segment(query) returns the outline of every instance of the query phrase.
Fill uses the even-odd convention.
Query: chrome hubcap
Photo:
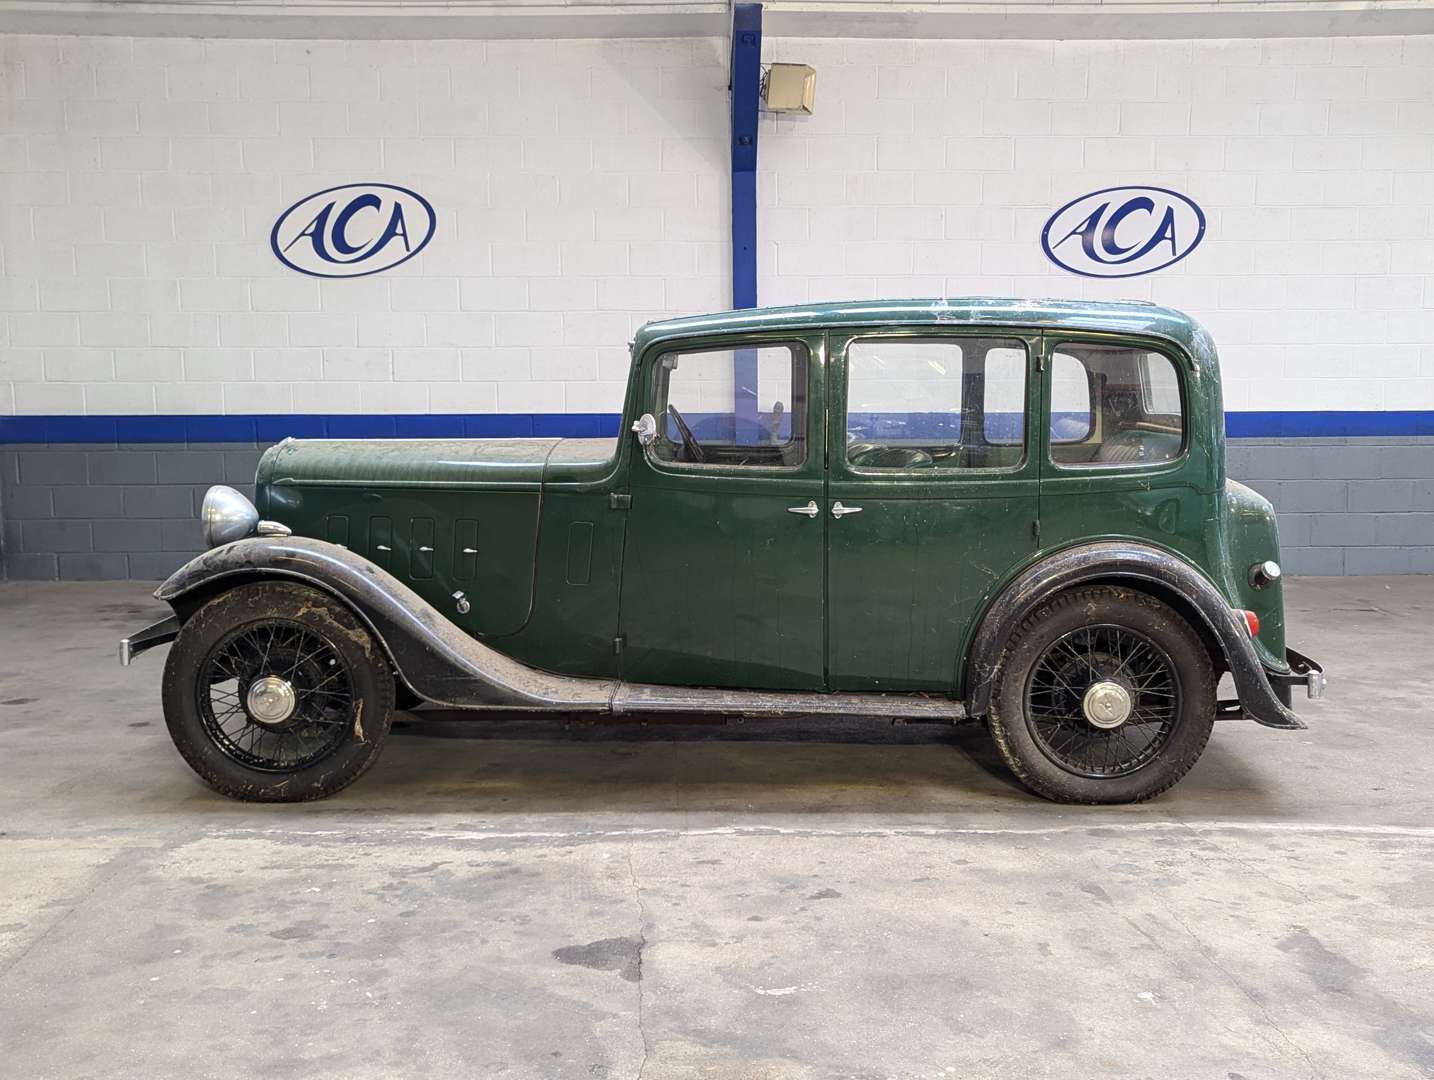
[[[257,721],[264,724],[282,724],[292,716],[297,704],[296,693],[291,683],[280,677],[269,675],[255,680],[248,689],[245,701],[247,712]]]
[[[1128,691],[1118,683],[1106,681],[1091,684],[1083,697],[1082,708],[1085,719],[1094,726],[1103,730],[1115,729],[1125,723],[1132,713],[1132,700]]]

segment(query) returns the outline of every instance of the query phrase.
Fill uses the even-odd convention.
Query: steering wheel
[[[667,408],[668,413],[676,424],[683,442],[684,447],[690,460],[699,463],[706,463],[705,454],[678,409],[670,403]]]

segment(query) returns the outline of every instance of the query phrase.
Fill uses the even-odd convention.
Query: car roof
[[[1037,299],[984,297],[845,301],[747,309],[648,322],[637,332],[632,346],[638,352],[654,341],[698,334],[873,325],[955,325],[1134,333],[1163,338],[1182,346],[1196,362],[1215,359],[1213,345],[1204,327],[1183,312],[1144,301]]]

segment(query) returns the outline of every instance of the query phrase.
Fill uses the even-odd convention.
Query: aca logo
[[[413,257],[431,240],[437,223],[432,205],[414,191],[388,184],[366,183],[327,188],[295,203],[278,218],[271,232],[271,246],[277,258],[293,269],[312,276],[342,278],[363,276],[386,270]]]
[[[1131,186],[1103,189],[1077,198],[1056,211],[1047,221],[1040,237],[1047,258],[1070,272],[1088,277],[1117,278],[1139,276],[1167,267],[1189,255],[1202,240],[1206,226],[1205,214],[1193,200],[1175,191],[1153,187]]]

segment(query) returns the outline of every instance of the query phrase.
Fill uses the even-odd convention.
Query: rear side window
[[[846,349],[847,389],[846,460],[856,470],[948,470],[1007,469],[1019,466],[1024,458],[1027,353],[1021,341],[966,336],[923,339],[856,339]]]
[[[1181,454],[1185,437],[1185,414],[1179,369],[1167,355],[1141,347],[1068,343],[1057,346],[1052,361],[1050,436],[1052,461],[1063,466],[1141,465],[1173,460]]]

